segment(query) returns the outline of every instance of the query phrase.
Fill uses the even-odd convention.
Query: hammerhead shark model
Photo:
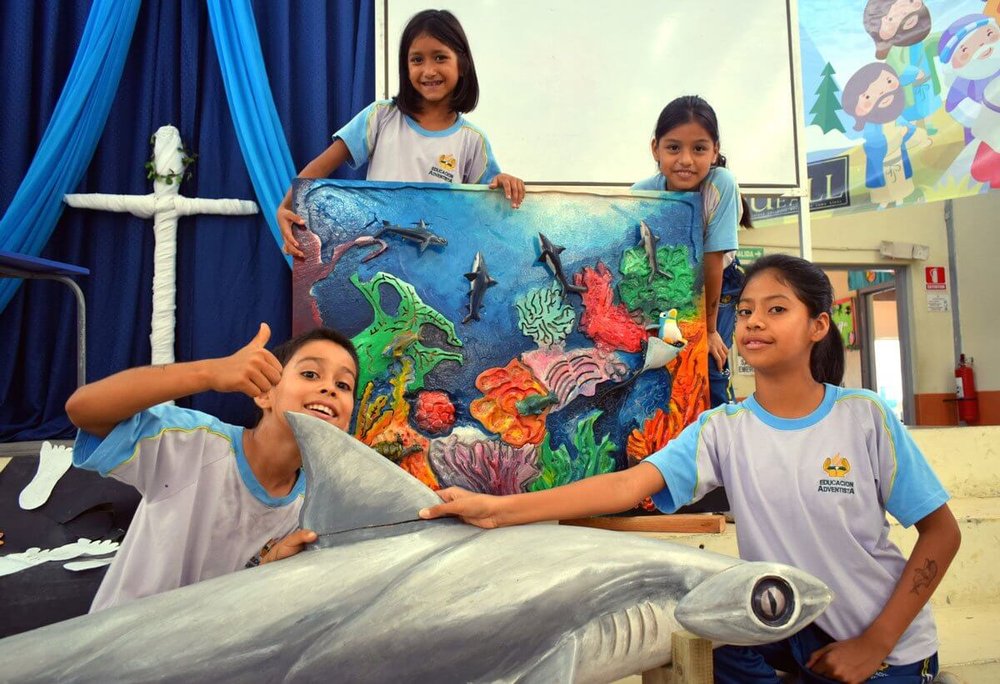
[[[439,501],[436,494],[400,468],[322,419],[288,412],[288,420],[300,445],[308,485],[301,523],[320,534],[312,548],[287,559],[230,574],[0,640],[0,680],[14,682],[354,682],[606,682],[670,662],[671,633],[680,627],[723,643],[749,645],[784,639],[814,620],[831,601],[827,587],[809,574],[777,563],[748,562],[682,545],[594,529],[537,524],[484,531],[453,519],[419,520],[417,511]]]

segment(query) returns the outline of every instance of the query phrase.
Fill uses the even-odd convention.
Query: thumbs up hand
[[[282,366],[275,356],[265,348],[271,333],[269,326],[261,322],[259,330],[249,343],[230,356],[217,359],[215,367],[212,371],[211,389],[222,392],[241,392],[253,398],[265,393],[278,383],[281,377]]]

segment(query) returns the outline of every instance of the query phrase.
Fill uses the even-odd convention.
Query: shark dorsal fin
[[[301,526],[323,535],[334,534],[351,530],[394,524],[416,519],[419,509],[440,503],[440,499],[431,489],[372,449],[336,427],[318,418],[298,413],[286,412],[285,416],[299,445],[306,481],[306,493],[301,515]]]

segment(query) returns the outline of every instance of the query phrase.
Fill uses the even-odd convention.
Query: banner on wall
[[[825,0],[800,0],[801,57],[812,212],[824,214],[878,209],[973,195],[1000,188],[1000,0],[854,0],[832,3]],[[797,213],[797,200],[754,197],[754,218],[764,220]]]

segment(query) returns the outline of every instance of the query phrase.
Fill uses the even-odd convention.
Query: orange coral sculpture
[[[517,358],[501,368],[492,368],[482,372],[476,379],[476,386],[484,396],[471,402],[469,412],[489,430],[501,436],[503,441],[515,447],[520,447],[526,444],[540,444],[545,437],[545,421],[549,410],[548,406],[537,415],[520,415],[516,403],[532,395],[547,395],[548,391],[526,366]]]
[[[671,365],[673,380],[669,412],[658,408],[653,416],[645,421],[642,430],[634,429],[627,439],[626,453],[630,467],[643,459],[661,449],[697,418],[700,413],[709,407],[707,339],[705,323],[699,321],[679,321],[682,334],[688,341],[688,345]],[[640,504],[643,509],[651,511],[656,508],[648,497]]]
[[[371,400],[371,383],[365,390],[359,408],[356,430],[356,438],[371,447],[381,443],[395,445],[404,450],[417,446],[419,450],[404,457],[400,463],[403,468],[433,489],[440,489],[440,484],[430,468],[428,460],[429,440],[408,423],[410,407],[403,397],[410,369],[410,359],[405,359],[400,374],[391,380],[393,388],[391,408],[383,410],[388,400],[384,395]]]

